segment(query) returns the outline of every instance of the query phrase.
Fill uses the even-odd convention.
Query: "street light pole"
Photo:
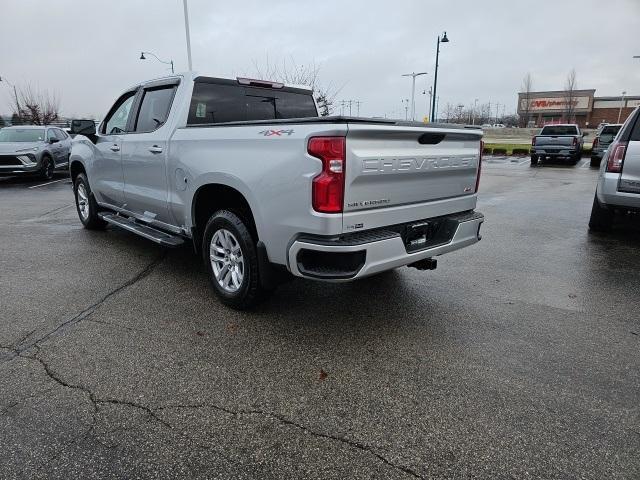
[[[161,63],[166,64],[171,66],[172,75],[174,72],[174,64],[172,59],[168,61],[164,61],[159,58],[158,56],[151,52],[148,52],[144,51],[142,52],[141,53],[140,60],[146,60],[145,54],[153,56],[155,59]]]
[[[188,65],[189,71],[193,71],[192,64],[191,46],[190,39],[190,35],[188,15],[188,11],[187,0],[183,0],[184,12],[185,29],[188,60]]]
[[[476,98],[474,102],[473,114],[473,118],[472,125],[475,125],[475,121],[477,108],[477,104],[479,100],[479,99]]]
[[[16,106],[17,110],[18,117],[20,117],[20,112],[19,97],[18,98],[17,90],[15,84],[13,84],[9,82],[4,78],[0,77],[0,81],[3,81],[13,88]]]
[[[417,73],[413,72],[413,73],[405,74],[401,75],[407,77],[409,76],[412,77],[412,84],[411,107],[411,117],[412,121],[415,121],[415,85],[416,77],[418,76],[425,75],[428,73],[426,72],[421,72]]]
[[[623,106],[625,101],[624,99],[627,92],[623,90],[621,100],[618,117],[617,123],[620,123],[621,118],[621,114]]]
[[[430,118],[432,118],[433,123],[437,121],[436,99],[437,95],[437,79],[439,60],[439,55],[440,43],[448,43],[449,40],[445,31],[442,37],[438,34],[437,41],[437,45],[436,58],[434,78],[433,93],[433,100]]]

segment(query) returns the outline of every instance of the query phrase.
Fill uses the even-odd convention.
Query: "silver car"
[[[601,166],[589,224],[590,230],[595,231],[607,231],[611,229],[616,215],[621,213],[632,212],[640,212],[640,107],[638,107],[628,118],[609,147],[605,152]]]
[[[2,128],[0,132],[0,176],[10,176],[24,174],[36,174],[45,179],[51,179],[56,169],[68,167],[71,145],[71,137],[59,127],[28,125],[30,126],[14,126]]]

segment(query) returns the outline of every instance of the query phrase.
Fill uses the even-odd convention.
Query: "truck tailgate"
[[[475,190],[480,157],[480,141],[483,133],[478,129],[454,129],[433,127],[372,125],[349,124],[347,142],[343,232],[347,232],[453,213],[475,208],[476,198]]]

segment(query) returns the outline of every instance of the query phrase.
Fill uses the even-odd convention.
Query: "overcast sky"
[[[426,1],[412,0],[305,1],[301,0],[239,1],[189,0],[194,70],[203,74],[230,77],[255,74],[254,63],[292,61],[320,66],[321,81],[341,89],[336,100],[351,99],[362,101],[361,116],[405,116],[401,99],[410,97],[411,81],[400,74],[427,70],[428,76],[418,78],[416,93],[417,118],[425,114],[427,101],[422,92],[432,84],[437,35],[446,29],[451,42],[441,47],[438,87],[441,113],[446,103],[471,105],[474,101],[506,104],[506,113],[515,111],[517,94],[525,74],[531,72],[536,90],[561,89],[569,69],[576,68],[578,88],[596,88],[596,95],[618,95],[623,91],[640,96],[640,61],[631,57],[640,54],[640,0],[539,0],[533,1],[491,0]],[[19,86],[28,83],[57,93],[64,116],[94,115],[101,119],[117,95],[131,84],[168,73],[165,66],[153,60],[139,61],[140,50],[150,50],[164,59],[174,59],[177,72],[187,69],[182,0],[70,1],[2,0],[0,21],[3,43],[0,53],[0,76]],[[10,113],[10,89],[5,82],[0,83],[0,113]]]

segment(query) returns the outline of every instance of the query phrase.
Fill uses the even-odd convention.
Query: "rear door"
[[[640,109],[637,109],[630,121],[631,123],[628,130],[625,128],[621,135],[627,138],[620,138],[620,141],[628,141],[619,185],[619,190],[628,193],[633,193],[640,194]]]
[[[123,140],[122,155],[124,178],[124,193],[126,209],[145,219],[171,224],[168,205],[167,155],[171,128],[166,124],[178,83],[177,79],[169,82],[144,87],[136,103],[132,132]]]

